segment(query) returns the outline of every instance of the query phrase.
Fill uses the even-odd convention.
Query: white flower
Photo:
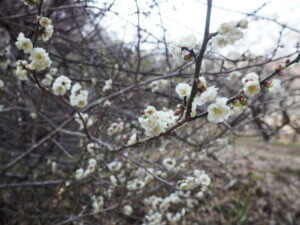
[[[110,136],[114,134],[118,133],[122,131],[124,127],[124,123],[121,121],[117,123],[116,122],[112,123],[108,129],[108,135],[110,135]]]
[[[57,68],[52,67],[51,69],[50,67],[49,74],[54,75],[57,73]]]
[[[235,72],[231,72],[227,77],[228,78],[226,79],[231,81],[236,79],[241,76],[241,72],[237,71],[233,71]]]
[[[166,111],[158,111],[152,106],[148,106],[145,110],[145,114],[141,116],[138,120],[144,130],[145,129],[146,136],[156,136],[165,131],[170,127],[176,123],[177,116],[175,116],[173,111],[172,110]]]
[[[90,127],[94,123],[93,119],[89,118],[89,115],[86,113],[80,113],[81,117],[80,117],[78,113],[76,113],[75,116],[75,120],[79,125],[79,127],[80,125],[79,130],[82,130],[84,128],[84,124],[82,120],[83,119],[85,122],[87,127]],[[82,119],[80,118],[82,117]]]
[[[214,40],[214,44],[218,46],[219,47],[224,47],[228,45],[229,44],[235,44],[233,43],[242,38],[243,38],[244,34],[243,33],[239,28],[238,24],[235,22],[231,22],[227,23],[222,23],[218,29],[218,33]],[[244,25],[243,23],[242,25]]]
[[[243,29],[249,28],[248,27],[248,20],[245,18],[238,21],[238,26]]]
[[[104,107],[107,107],[111,106],[111,102],[108,100],[106,100],[103,104]]]
[[[50,86],[52,82],[53,78],[51,74],[46,74],[45,77],[41,82],[44,86]]]
[[[269,88],[268,86],[268,90],[271,94],[275,94],[280,92],[281,90],[281,81],[277,79],[273,79],[271,82],[271,86]]]
[[[217,90],[219,89],[214,86],[212,86],[208,88],[200,95],[197,95],[194,100],[195,104],[199,106],[200,106],[210,101],[216,100],[215,99],[217,96]]]
[[[198,177],[198,178],[201,184],[201,185],[205,186],[209,186],[211,182],[211,181],[210,177],[206,174],[203,174]]]
[[[93,213],[97,213],[100,212],[103,207],[104,203],[104,198],[101,196],[92,196],[93,203],[92,204],[93,209]]]
[[[38,17],[39,24],[43,27],[46,27],[52,24],[52,23],[51,19],[50,19],[46,17]]]
[[[0,79],[0,90],[4,89],[4,84],[3,80]]]
[[[198,78],[197,84],[197,88],[200,89],[206,89],[207,87],[207,83],[205,77],[201,76]]]
[[[88,92],[86,90],[82,90],[82,88],[80,84],[79,83],[75,83],[72,88],[71,91],[70,100],[70,104],[79,108],[82,108],[87,105],[88,99]]]
[[[59,95],[63,95],[67,92],[66,91],[70,89],[71,85],[71,80],[67,77],[63,75],[62,75],[57,78],[56,79],[53,84],[52,88],[54,92],[54,94]]]
[[[261,89],[260,84],[258,80],[250,80],[249,82],[248,80],[244,86],[243,90],[246,95],[250,97],[252,97],[258,93],[259,93]]]
[[[228,99],[224,97],[220,98],[217,98],[216,101],[217,102],[210,105],[209,105],[207,110],[208,112],[208,118],[207,116],[208,121],[215,123],[223,122],[223,121],[228,119],[230,115],[231,111],[229,106],[227,106],[227,103]]]
[[[75,178],[76,180],[80,180],[84,178],[83,173],[84,175],[84,169],[82,168],[78,169],[77,169],[75,173]]]
[[[95,153],[94,150],[96,146],[94,143],[89,143],[87,146],[87,151],[91,154],[93,155]]]
[[[20,50],[22,50],[26,53],[30,53],[32,51],[33,47],[33,45],[30,39],[25,37],[24,35],[25,34],[21,32],[21,34],[20,32],[17,38],[17,42],[15,43],[17,48]]]
[[[196,38],[195,34],[187,34],[189,35],[184,35],[180,37],[177,43],[178,46],[182,48],[186,48],[190,50],[194,48],[196,46],[197,42],[197,36]]]
[[[132,207],[130,205],[126,205],[126,207],[125,205],[123,210],[124,214],[129,216],[132,215],[133,211]]]
[[[107,165],[107,166],[110,171],[115,172],[120,170],[123,164],[123,163],[118,161],[114,161],[110,163]]]
[[[45,69],[50,66],[52,62],[49,57],[47,52],[42,48],[34,48],[31,53],[30,57],[31,63],[28,67],[29,69],[34,70],[40,71]]]
[[[190,94],[191,90],[191,86],[188,84],[184,83],[181,83],[177,84],[177,85],[175,89],[176,93],[178,94],[180,98],[188,97]]]
[[[17,63],[17,68],[15,72],[16,76],[21,80],[27,80],[27,70],[26,68],[28,64],[27,61],[23,60],[18,60]]]
[[[225,23],[221,24],[219,28],[218,27],[218,32],[221,34],[230,34],[235,28],[237,24],[234,22],[228,22],[230,23]]]
[[[141,189],[146,185],[144,181],[137,179],[130,181],[127,182],[127,189],[131,191]]]
[[[176,165],[176,160],[171,158],[165,158],[162,163],[163,163],[163,165],[168,169],[166,170],[170,170],[173,169]]]
[[[129,145],[135,144],[137,141],[137,133],[135,133],[131,135],[127,143]]]
[[[180,189],[185,191],[191,189],[195,188],[197,185],[198,187],[197,180],[195,177],[189,176],[190,177],[186,177],[184,181],[181,183],[179,187]]]
[[[52,37],[53,33],[53,25],[48,25],[48,26],[44,28],[42,35],[42,39],[45,43],[46,42]]]
[[[187,34],[189,35],[184,35],[179,38],[178,41],[177,41],[171,45],[171,52],[174,58],[178,61],[179,61],[182,59],[184,59],[186,61],[188,61],[192,59],[189,51],[190,50],[196,47],[197,43],[197,39],[195,35],[193,34]]]
[[[245,85],[248,81],[259,81],[259,76],[255,73],[253,72],[248,74],[242,79],[242,83]]]
[[[229,43],[229,42],[228,38],[224,35],[217,35],[214,40],[214,44],[217,46],[222,48],[228,45]]]
[[[228,35],[227,36],[229,43],[229,44],[233,44],[237,41],[243,38],[244,36],[243,32],[238,29],[235,29]]]
[[[173,57],[176,61],[180,61],[181,59],[181,47],[180,47],[176,44],[175,43],[171,45],[170,50],[171,48],[171,53]]]
[[[178,211],[175,215],[175,213],[169,213],[168,211],[167,215],[167,219],[173,224],[175,224],[181,219],[181,215]]]
[[[105,83],[105,84],[102,90],[105,91],[110,90],[112,87],[112,79],[108,79],[110,80],[106,80]]]

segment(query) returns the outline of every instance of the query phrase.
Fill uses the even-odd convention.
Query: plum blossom
[[[229,106],[227,106],[227,103],[228,99],[224,97],[220,98],[217,98],[216,101],[217,102],[210,105],[209,105],[207,110],[208,112],[208,118],[207,116],[208,121],[215,123],[219,123],[224,121],[228,119],[231,113],[231,110]]]

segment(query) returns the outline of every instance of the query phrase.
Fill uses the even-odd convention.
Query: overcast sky
[[[276,18],[279,22],[284,23],[300,31],[299,19],[300,21],[300,0],[294,0],[214,0],[212,5],[217,6],[212,9],[211,32],[215,31],[221,23],[233,20],[239,20],[245,16],[238,12],[252,12],[261,6],[264,2],[270,2],[257,14],[269,18]],[[168,0],[160,4],[160,8],[163,22],[167,30],[167,41],[170,42],[182,34],[191,32],[196,33],[200,40],[204,29],[205,15],[206,9],[205,0]],[[235,51],[242,52],[248,48],[252,54],[261,55],[270,52],[276,43],[279,36],[279,26],[269,21],[257,21],[251,20],[244,39],[240,41],[233,46],[226,48],[226,51]],[[112,14],[103,21],[108,30],[114,32],[119,39],[124,39],[129,42],[136,40],[136,30],[130,23],[136,24],[136,15],[134,15],[136,8],[134,0],[117,0],[112,10],[117,12],[125,21]],[[150,12],[154,13],[147,17],[142,17],[142,27],[160,38],[162,34],[162,30],[158,25],[161,19],[157,16],[158,10],[155,6]],[[295,50],[294,46],[300,41],[300,34],[296,32],[285,30],[283,34],[284,38],[285,46],[278,54],[284,54]],[[138,0],[142,12],[147,12],[152,1],[150,0]]]

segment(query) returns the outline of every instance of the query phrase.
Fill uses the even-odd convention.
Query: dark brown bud
[[[272,85],[272,80],[267,80],[263,82],[263,85],[268,88],[269,87]]]
[[[276,74],[281,75],[282,75],[282,72],[281,71],[285,68],[280,64],[276,67],[275,72]]]

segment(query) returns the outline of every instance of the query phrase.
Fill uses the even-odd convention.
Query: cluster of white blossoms
[[[149,86],[151,87],[151,92],[155,92],[165,89],[169,83],[168,80],[163,79],[159,79],[161,80],[158,80],[151,82]]]
[[[67,77],[63,75],[62,75],[58,77],[57,77],[53,84],[52,88],[55,95],[64,95],[68,89],[69,90],[71,87],[71,80]]]
[[[223,121],[228,119],[231,114],[231,108],[227,105],[228,99],[224,97],[218,97],[215,103],[209,105],[207,109],[208,113],[207,120],[214,123],[218,123],[223,122]]]
[[[203,195],[203,191],[176,191],[172,193],[165,197],[160,196],[152,195],[144,199],[143,203],[144,203],[147,213],[143,221],[143,225],[170,224],[187,224],[184,221],[187,214],[194,211],[198,207],[199,203],[198,199],[202,199]],[[194,173],[196,177],[199,177],[198,183],[202,183],[197,186],[201,185],[201,189],[206,190],[210,183],[210,180],[208,176],[206,176],[204,172],[197,169]]]
[[[45,49],[38,47],[37,47],[32,50],[29,58],[31,61],[32,62],[28,65],[28,69],[33,70],[40,71],[44,70],[49,67],[51,66],[52,62],[49,57],[48,53],[45,50]]]
[[[79,130],[82,130],[84,128],[84,124],[82,120],[83,119],[86,124],[87,128],[91,126],[92,124],[93,126],[94,120],[92,118],[91,119],[87,113],[76,113],[75,116],[75,120],[79,125]]]
[[[171,52],[175,60],[179,61],[183,60],[185,61],[189,61],[191,60],[193,56],[191,52],[191,50],[195,48],[197,45],[197,36],[196,38],[195,34],[186,34],[188,35],[184,35],[172,44],[171,48]]]
[[[32,49],[33,49],[33,45],[30,39],[25,37],[24,33],[22,32],[20,32],[17,38],[17,42],[15,42],[17,49],[20,50],[24,51],[24,53],[31,53]]]
[[[259,80],[259,76],[255,73],[252,72],[252,73],[247,74],[242,80],[242,82],[244,86],[243,90],[245,94],[249,97],[252,97],[257,94],[261,91],[260,81]]]
[[[175,124],[178,117],[173,114],[175,113],[171,110],[167,111],[160,111],[156,110],[154,106],[149,106],[144,110],[144,114],[138,119],[147,136],[156,136],[167,130],[167,129]]]
[[[50,67],[52,63],[51,58],[50,60],[49,55],[46,50],[40,47],[36,47],[34,48],[33,44],[30,39],[25,37],[24,33],[20,32],[15,43],[17,49],[22,50],[25,54],[30,54],[29,58],[30,64],[23,60],[19,60],[17,63],[16,76],[22,80],[26,80],[27,74],[27,70],[31,70],[40,71],[44,70]],[[42,30],[42,37],[43,41],[47,41],[51,38],[53,31],[53,25],[51,24],[51,20],[45,17],[38,17],[38,22],[42,27],[41,32]],[[30,4],[35,4],[40,1],[30,0],[32,1],[24,1]],[[46,83],[49,83],[50,77],[48,74]]]
[[[201,106],[216,99],[217,95],[218,88],[217,88],[214,86],[207,87],[207,83],[205,78],[203,77],[199,77],[199,78],[197,81],[197,89],[198,91],[193,101],[191,114],[193,117],[196,113],[196,110],[197,106]]]
[[[112,123],[108,129],[107,133],[108,133],[109,136],[111,136],[122,131],[124,128],[124,124],[122,120],[121,122],[120,118],[118,122],[116,122]]]
[[[106,91],[112,89],[112,79],[108,79],[110,80],[106,80],[105,83],[104,88],[103,86],[102,91]]]
[[[195,188],[200,186],[201,188],[201,192],[205,191],[208,187],[210,185],[211,181],[210,177],[202,170],[196,170],[198,169],[194,170],[194,176],[189,176],[182,181],[181,182],[179,188],[184,191],[189,190],[195,189]]]
[[[87,177],[88,176],[95,171],[97,163],[96,159],[92,158],[90,159],[89,159],[87,168],[85,170],[82,168],[76,170],[75,174],[75,178],[76,180],[80,180]]]
[[[246,29],[248,26],[248,21],[245,19],[243,19],[237,22],[231,21],[233,22],[225,23],[221,24],[219,28],[218,27],[218,32],[215,38],[214,39],[214,44],[218,46],[219,47],[224,47],[230,44],[234,44],[237,41],[244,37],[244,35],[241,29]]]
[[[205,78],[204,77],[200,77],[197,81],[197,93],[194,98],[192,105],[192,110],[191,114],[193,117],[196,113],[197,106],[200,106],[211,101],[214,101],[217,96],[217,91],[218,89],[214,86],[207,87],[207,83]],[[179,97],[182,98],[189,97],[191,93],[191,86],[188,84],[184,83],[180,83],[176,86],[175,90]]]
[[[28,73],[27,68],[28,64],[27,61],[23,60],[18,60],[16,64],[17,64],[17,67],[15,73],[17,77],[21,80],[27,80],[27,71]]]
[[[92,201],[92,207],[93,213],[98,213],[102,210],[100,209],[103,209],[104,204],[104,200],[103,196],[94,196],[94,195],[91,197]]]
[[[41,27],[42,27],[41,32],[42,32],[41,36],[43,41],[45,42],[49,40],[52,37],[53,33],[53,27],[52,22],[49,18],[45,17],[38,17],[38,21]]]
[[[133,179],[135,180],[131,180],[127,182],[127,186],[126,186],[129,191],[132,191],[142,189],[146,184],[143,180],[139,179]]]
[[[79,108],[82,108],[87,105],[88,101],[88,91],[82,89],[82,87],[79,83],[75,83],[72,88],[71,91],[70,100],[70,104]]]

